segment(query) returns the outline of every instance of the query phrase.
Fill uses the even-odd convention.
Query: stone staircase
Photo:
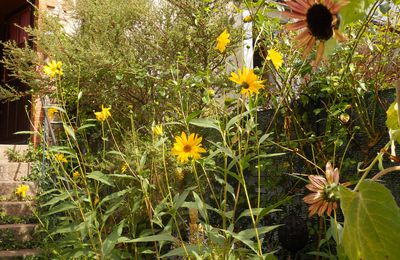
[[[27,145],[0,145],[0,259],[23,259],[24,257],[37,255],[39,251],[31,246],[35,244],[33,240],[34,233],[38,225],[33,222],[32,209],[34,206],[34,201],[32,201],[36,193],[36,185],[32,182],[22,180],[30,174],[30,167],[29,163],[23,162],[9,162],[5,152],[10,148],[17,152],[21,152],[27,149]],[[15,194],[16,188],[22,184],[29,186],[25,200],[19,199]]]

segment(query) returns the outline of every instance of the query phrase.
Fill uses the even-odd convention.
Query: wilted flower
[[[288,30],[299,30],[305,28],[296,38],[299,42],[296,46],[297,49],[305,46],[303,58],[306,58],[317,41],[319,41],[316,59],[313,65],[317,65],[321,61],[325,46],[325,42],[333,36],[340,41],[344,41],[345,37],[340,33],[338,29],[340,22],[338,12],[350,2],[347,0],[341,0],[337,1],[331,0],[292,0],[285,3],[291,8],[291,11],[284,11],[282,15],[299,20],[299,21],[287,25]]]
[[[218,36],[217,40],[217,44],[215,48],[215,49],[219,50],[222,54],[224,52],[228,43],[230,43],[230,38],[229,40],[230,35],[227,31],[226,29]]]
[[[121,173],[125,173],[127,170],[129,166],[128,163],[125,162],[122,166],[121,169]]]
[[[163,133],[163,127],[160,123],[159,125],[156,125],[152,126],[152,131],[154,135],[162,135]]]
[[[102,104],[102,110],[100,112],[96,112],[94,113],[96,117],[96,118],[99,122],[103,122],[103,121],[107,120],[108,117],[111,117],[111,115],[110,111],[111,107],[105,108]]]
[[[50,77],[51,78],[55,77],[55,75],[59,75],[59,76],[63,75],[62,64],[62,62],[61,61],[57,61],[53,60],[49,62],[43,68],[44,73]]]
[[[15,195],[16,193],[16,195],[21,197],[24,198],[26,197],[26,194],[29,189],[29,186],[25,185],[26,184],[22,184],[20,185],[16,188]]]
[[[231,73],[231,77],[229,79],[234,82],[241,86],[241,94],[245,94],[249,96],[253,95],[254,94],[258,94],[260,89],[263,89],[264,87],[261,80],[259,80],[257,75],[253,73],[255,72],[251,69],[244,67],[243,70],[238,69],[238,75],[234,72]]]
[[[197,134],[191,133],[188,139],[185,132],[182,132],[181,136],[176,136],[174,146],[172,150],[172,154],[177,156],[179,161],[182,163],[188,162],[189,158],[197,159],[201,158],[200,153],[204,153],[207,151],[202,147],[201,140],[202,142],[202,137],[198,137]]]
[[[55,158],[57,162],[62,163],[67,163],[67,159],[65,157],[62,153],[59,153],[55,155]]]
[[[317,213],[320,217],[326,212],[329,217],[332,211],[337,208],[337,202],[339,199],[339,180],[339,172],[338,167],[334,169],[329,161],[326,166],[325,178],[321,176],[313,175],[309,175],[308,177],[311,183],[307,184],[305,187],[313,192],[303,198],[304,202],[310,205],[309,208],[309,217]]]
[[[268,54],[266,58],[266,59],[271,61],[273,64],[276,70],[278,70],[281,66],[282,68],[283,63],[283,59],[282,54],[274,49],[270,49],[269,51],[268,49]]]

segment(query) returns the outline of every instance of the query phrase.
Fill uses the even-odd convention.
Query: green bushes
[[[103,1],[81,0],[70,14],[78,26],[73,34],[66,34],[52,17],[48,17],[40,28],[31,31],[35,42],[53,63],[55,75],[46,75],[45,62],[30,49],[18,49],[9,44],[4,63],[26,82],[31,81],[34,92],[46,91],[49,85],[55,86],[53,96],[62,125],[57,145],[46,147],[44,170],[38,180],[42,185],[40,220],[47,239],[43,246],[45,254],[54,258],[94,258],[98,259],[143,258],[167,258],[234,259],[287,257],[295,252],[279,250],[279,241],[273,237],[283,217],[292,214],[289,219],[306,219],[307,206],[300,199],[309,204],[310,241],[300,254],[306,253],[334,258],[367,258],[371,252],[364,244],[380,244],[379,256],[398,257],[392,241],[398,241],[398,207],[389,190],[375,181],[395,169],[388,162],[396,156],[387,157],[392,140],[380,142],[388,129],[375,118],[390,106],[382,101],[379,91],[393,85],[393,76],[386,75],[398,64],[387,61],[399,46],[397,33],[369,22],[380,5],[366,0],[364,7],[356,10],[365,13],[369,5],[371,11],[367,16],[350,23],[353,18],[345,8],[342,20],[348,41],[331,49],[331,40],[324,43],[330,58],[313,67],[295,47],[294,35],[283,30],[280,19],[268,18],[280,7],[276,3],[246,2],[239,8],[224,1],[167,1],[156,7],[145,1]],[[251,16],[235,19],[252,22],[256,51],[262,58],[261,65],[253,70],[233,63],[233,73],[227,73],[227,60],[242,59],[236,51],[241,47],[242,28],[233,26],[235,16],[241,16],[241,8],[251,9]],[[392,123],[397,114],[394,104],[388,112],[391,131],[398,131],[398,125]],[[397,9],[385,14],[390,18],[399,16]],[[380,199],[389,207],[381,207]],[[380,171],[372,180],[365,180]],[[295,210],[280,211],[277,207]],[[57,68],[57,61],[62,61],[62,66]],[[354,155],[349,151],[358,150]]]

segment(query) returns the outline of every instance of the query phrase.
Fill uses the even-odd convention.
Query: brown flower
[[[310,183],[305,186],[308,189],[313,192],[303,198],[304,202],[310,205],[309,208],[309,217],[317,213],[320,217],[326,212],[329,217],[332,211],[337,208],[337,202],[339,199],[339,193],[338,189],[339,185],[339,172],[337,168],[334,169],[329,161],[326,165],[325,177],[314,175],[310,175],[308,176]]]
[[[318,40],[319,41],[316,59],[314,62],[315,67],[321,60],[324,52],[325,42],[333,36],[339,41],[345,41],[345,37],[340,33],[338,29],[340,21],[337,13],[350,2],[347,0],[340,0],[336,2],[333,0],[291,0],[286,2],[287,6],[290,7],[291,11],[284,11],[283,14],[288,17],[296,19],[299,21],[287,25],[288,30],[302,30],[295,39],[298,41],[296,48],[304,47],[303,58],[306,58]]]

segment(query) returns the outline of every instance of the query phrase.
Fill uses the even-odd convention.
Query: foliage
[[[400,238],[400,223],[397,221],[400,217],[400,209],[397,205],[390,191],[381,184],[371,181],[364,181],[359,186],[358,190],[352,192],[346,188],[341,189],[341,198],[342,208],[345,219],[345,224],[343,232],[342,244],[349,259],[378,259],[383,257],[389,259],[396,259],[400,257],[397,242]]]
[[[341,27],[348,41],[325,47],[327,56],[317,68],[295,47],[294,34],[283,30],[282,21],[276,17],[276,10],[284,8],[273,1],[248,1],[235,5],[228,1],[161,1],[158,7],[145,0],[125,0],[107,1],[79,0],[66,15],[76,26],[73,32],[63,30],[57,17],[45,16],[40,27],[30,30],[34,43],[42,49],[40,55],[29,48],[20,49],[11,43],[6,43],[4,63],[22,82],[29,83],[35,93],[48,93],[56,103],[44,109],[56,109],[60,120],[56,143],[43,143],[46,152],[36,166],[36,177],[41,187],[39,218],[45,238],[44,254],[51,258],[94,258],[98,259],[145,258],[191,258],[206,259],[291,258],[304,253],[332,258],[354,258],[374,255],[397,257],[392,244],[398,240],[398,208],[389,190],[375,180],[398,169],[396,154],[387,152],[397,135],[389,136],[382,120],[388,107],[387,127],[398,131],[398,111],[389,106],[394,96],[390,90],[398,77],[399,60],[393,59],[400,48],[397,26],[400,16],[398,6],[384,7],[382,1],[353,1],[343,10]],[[282,248],[274,235],[285,217],[302,221],[308,208],[297,199],[304,194],[308,176],[313,183],[306,186],[319,197],[307,199],[322,216],[304,221],[308,233],[299,235],[310,238],[305,249]],[[250,32],[241,29],[251,22],[256,57],[255,69],[246,68],[239,50],[243,48],[241,38],[246,40]],[[44,63],[56,65],[58,74],[43,68]],[[287,224],[293,235],[299,231]],[[376,19],[378,13],[386,22]],[[243,18],[246,9],[251,14]]]

